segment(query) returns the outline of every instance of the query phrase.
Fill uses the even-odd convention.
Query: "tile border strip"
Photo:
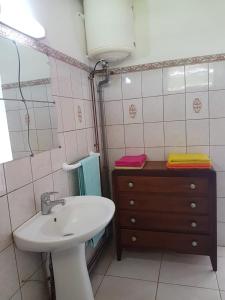
[[[28,46],[45,54],[49,56],[62,61],[69,64],[77,67],[81,69],[89,72],[91,69],[89,66],[72,57],[65,54],[48,46],[40,41],[30,37],[11,28],[7,26],[0,22],[0,37],[12,39],[26,46]]]
[[[43,78],[39,79],[26,81],[22,81],[21,83],[21,87],[31,86],[42,85],[49,84],[51,83],[51,79],[49,78]],[[2,84],[2,88],[3,90],[15,88],[18,88],[19,86],[18,82],[14,82],[12,83]]]
[[[39,40],[34,39],[7,26],[0,22],[0,37],[3,37],[13,39],[26,46],[30,46],[30,47],[43,53],[49,56],[89,72],[93,69],[92,68],[76,59],[50,47],[43,43]],[[222,54],[217,54],[200,56],[170,60],[163,61],[136,65],[121,67],[110,68],[111,74],[117,74],[135,72],[164,68],[186,65],[199,64],[212,62],[221,61],[225,60],[225,53],[220,53]]]
[[[137,65],[114,68],[110,68],[111,74],[117,74],[135,72],[145,71],[150,70],[164,68],[179,66],[196,64],[209,63],[209,62],[224,61],[225,59],[225,53],[221,53],[223,54],[217,54],[201,56],[192,57],[188,58],[184,58],[172,60],[168,60],[160,62],[141,64]]]

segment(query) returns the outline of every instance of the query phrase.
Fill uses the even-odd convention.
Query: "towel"
[[[132,156],[124,156],[115,162],[115,166],[120,167],[141,167],[145,162],[147,158],[148,157],[144,154],[140,155]]]
[[[100,196],[102,195],[101,190],[100,172],[99,167],[99,157],[92,155],[80,161],[82,167],[78,169],[79,186],[80,190],[80,195],[93,195]],[[101,231],[88,242],[91,246],[95,248],[105,232],[105,229]]]
[[[167,163],[167,168],[170,169],[211,169],[212,167],[211,163]]]
[[[209,158],[207,154],[195,153],[170,153],[168,158],[168,162],[170,163],[179,162],[189,162],[193,163],[198,162],[210,162]]]

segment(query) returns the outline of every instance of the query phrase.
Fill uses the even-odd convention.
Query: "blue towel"
[[[93,155],[80,161],[82,167],[78,169],[79,186],[80,190],[80,195],[92,195],[101,196],[101,183],[100,178],[99,161],[99,157]],[[102,237],[104,235],[105,229],[104,229],[100,232],[89,241],[90,245],[95,248]]]

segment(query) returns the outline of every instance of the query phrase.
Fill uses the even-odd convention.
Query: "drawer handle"
[[[192,245],[193,247],[197,247],[198,245],[197,241],[192,241]]]
[[[196,188],[196,185],[193,183],[190,184],[190,189],[193,190],[197,189]]]
[[[136,223],[136,219],[135,218],[131,218],[130,221],[131,223],[135,224]]]
[[[191,208],[193,209],[197,207],[196,203],[194,202],[193,201],[190,205]]]
[[[134,200],[130,200],[129,203],[132,207],[135,203],[135,201]]]
[[[197,226],[197,222],[192,222],[191,225],[192,228],[196,228]]]
[[[137,240],[136,236],[132,236],[131,240],[132,242],[136,242]]]
[[[133,182],[129,182],[128,185],[129,188],[133,188],[134,187],[134,183]]]

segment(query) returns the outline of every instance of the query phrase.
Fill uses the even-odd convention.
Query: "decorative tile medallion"
[[[82,119],[83,119],[82,115],[82,111],[80,105],[78,105],[77,110],[78,120],[81,124],[82,123]]]
[[[132,105],[129,105],[129,114],[132,119],[136,119],[135,118],[137,114],[137,109],[135,105],[134,104],[130,104]]]
[[[199,98],[195,98],[193,101],[193,109],[195,113],[200,113],[200,112],[202,108],[202,103],[200,99]]]

